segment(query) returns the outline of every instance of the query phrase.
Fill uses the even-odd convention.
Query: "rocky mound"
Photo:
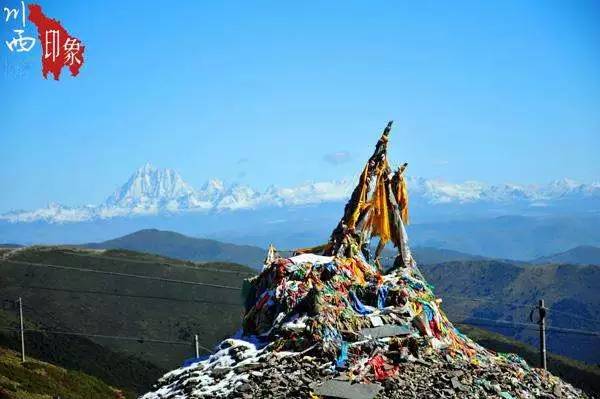
[[[387,146],[391,123],[385,129],[364,169],[340,220],[326,245],[298,251],[292,258],[281,257],[271,246],[261,273],[244,284],[245,312],[242,329],[235,338],[222,341],[214,354],[205,359],[196,359],[189,366],[167,373],[143,399],[190,398],[307,398],[332,397],[353,399],[386,398],[428,398],[451,397],[474,398],[500,397],[504,398],[583,397],[583,393],[544,371],[531,368],[516,355],[492,353],[456,330],[440,308],[442,300],[436,297],[420,272],[412,256],[404,226],[408,223],[408,193],[403,174],[407,163],[392,172],[387,160]],[[386,244],[391,242],[398,250],[392,270],[384,274],[381,270],[380,256]],[[372,255],[371,240],[379,237],[379,243]]]
[[[531,368],[516,355],[494,353],[480,346],[454,328],[439,307],[441,301],[422,278],[417,267],[402,268],[384,275],[359,255],[353,258],[342,258],[303,254],[289,259],[277,258],[264,268],[260,275],[249,281],[244,328],[235,339],[224,340],[210,357],[169,373],[160,379],[153,392],[143,395],[144,399],[173,398],[203,398],[310,397],[328,396],[344,398],[483,397],[523,398],[554,397],[585,397],[581,392],[545,371]]]

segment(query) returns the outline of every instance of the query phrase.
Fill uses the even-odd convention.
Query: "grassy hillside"
[[[552,255],[538,258],[532,261],[532,263],[541,264],[589,264],[600,265],[600,248],[592,246],[578,246],[567,251]]]
[[[35,266],[20,262],[39,263],[161,278],[165,279],[235,287],[241,287],[242,280],[253,273],[251,269],[240,265],[221,263],[198,264],[128,251],[97,251],[51,247],[34,247],[12,254],[9,259],[0,260],[0,289],[3,299],[22,297],[26,306],[24,317],[48,329],[94,334],[145,338],[145,341],[91,337],[93,341],[110,349],[148,361],[161,368],[172,368],[193,355],[192,339],[194,334],[199,334],[201,345],[208,348],[235,331],[239,325],[241,309],[240,291],[209,286],[177,283]],[[149,339],[170,341],[166,343],[148,342]]]
[[[51,399],[59,397],[63,399],[86,399],[90,398],[109,399],[132,397],[131,395],[127,396],[96,378],[78,371],[68,370],[29,357],[25,363],[21,363],[20,354],[9,349],[0,347],[0,399],[23,399],[27,398],[38,399]]]
[[[118,238],[99,243],[95,243],[84,245],[89,248],[114,249],[125,249],[150,253],[173,258],[202,262],[211,261],[229,262],[247,265],[253,268],[261,267],[266,251],[258,247],[225,243],[213,240],[196,238],[173,232],[153,229],[146,229]]]
[[[521,265],[490,260],[480,261],[452,262],[434,265],[424,265],[420,267],[429,282],[434,285],[436,294],[444,299],[444,307],[451,319],[457,321],[468,320],[477,322],[499,320],[510,324],[503,326],[491,326],[488,328],[527,343],[537,345],[538,337],[536,326],[523,326],[517,323],[529,323],[530,311],[540,298],[544,299],[549,310],[548,317],[550,327],[595,331],[600,331],[600,266],[566,265]],[[548,331],[548,348],[553,352],[595,364],[600,363],[600,337]]]
[[[147,389],[165,370],[145,361],[113,351],[94,342],[84,337],[58,334],[49,334],[34,332],[27,332],[25,336],[26,340],[26,353],[28,357],[33,357],[68,369],[77,370],[96,377],[114,387],[118,387],[132,396]],[[19,327],[17,312],[12,309],[2,309],[0,313],[0,346],[20,351],[20,342],[18,334],[15,330]],[[26,317],[25,329],[42,329],[39,325]],[[25,314],[30,313],[26,307]]]
[[[593,366],[562,356],[550,353],[547,356],[548,369],[554,374],[590,393],[596,395],[600,393],[600,367],[597,365]],[[531,365],[535,367],[539,367],[539,353],[538,348],[519,342],[496,333],[472,326],[461,324],[458,328],[463,332],[486,348],[499,352],[517,353],[522,357]]]

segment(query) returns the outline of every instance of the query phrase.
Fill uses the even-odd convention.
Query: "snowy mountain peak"
[[[117,217],[167,213],[216,211],[220,212],[271,207],[287,207],[347,200],[356,182],[352,180],[309,182],[290,187],[269,186],[266,190],[259,192],[248,186],[239,184],[228,186],[218,179],[210,179],[198,190],[187,184],[175,170],[155,168],[148,162],[132,174],[126,182],[101,204],[97,206],[68,207],[55,203],[50,203],[44,208],[31,211],[13,211],[0,215],[0,219],[13,223],[42,221],[52,223],[76,222]],[[495,206],[546,206],[554,201],[575,201],[579,204],[591,200],[593,204],[600,203],[600,183],[583,184],[570,179],[561,179],[544,186],[509,184],[491,185],[475,181],[453,183],[438,179],[408,177],[408,183],[412,204],[427,205],[440,205],[457,204],[463,206],[470,204],[486,204]]]
[[[206,182],[198,192],[198,195],[204,200],[212,202],[217,201],[223,194],[225,190],[225,185],[221,180],[215,179],[211,179]]]
[[[218,179],[210,179],[205,183],[204,188],[205,190],[222,191],[224,190],[224,182]]]
[[[572,189],[581,185],[582,184],[572,179],[566,178],[565,176],[565,178],[554,180],[554,181],[550,183],[550,186],[563,189]]]
[[[149,162],[147,162],[137,170],[136,173],[149,173],[155,170],[154,166]]]
[[[547,195],[554,196],[563,196],[568,195],[574,192],[581,191],[581,190],[585,191],[586,187],[582,184],[574,180],[567,178],[563,178],[558,180],[553,181],[546,187],[545,191]]]
[[[196,195],[195,190],[183,180],[179,174],[172,169],[156,169],[151,164],[147,163],[136,171],[128,180],[127,182],[118,189],[105,201],[104,205],[109,207],[113,206],[126,207],[136,206],[145,204],[158,203],[155,205],[171,200],[183,200],[187,201]]]
[[[221,210],[230,210],[254,208],[261,204],[261,195],[253,190],[251,187],[244,185],[236,184],[224,191],[222,196],[218,200],[216,204],[216,209]]]

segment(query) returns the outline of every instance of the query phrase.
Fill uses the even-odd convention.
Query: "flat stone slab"
[[[376,338],[381,338],[393,336],[406,335],[412,334],[415,330],[409,325],[384,325],[378,327],[368,328],[364,328],[360,330],[360,334],[365,337]]]
[[[334,380],[327,380],[321,384],[315,383],[309,385],[316,395],[344,399],[371,399],[375,397],[383,387],[381,385],[369,383],[365,384],[357,383],[353,384],[348,381],[345,381],[333,379]]]

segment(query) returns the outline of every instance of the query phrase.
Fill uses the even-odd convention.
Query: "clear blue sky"
[[[327,2],[69,1],[38,0],[47,15],[61,20],[66,29],[86,43],[86,62],[78,78],[71,78],[65,69],[59,82],[41,79],[39,42],[31,54],[10,54],[4,45],[12,28],[4,23],[1,30],[0,212],[16,208],[27,209],[55,201],[70,205],[100,202],[147,160],[159,167],[175,167],[193,186],[199,186],[210,176],[260,187],[351,177],[359,170],[388,118],[395,120],[391,155],[395,161],[409,161],[411,175],[458,181],[473,179],[488,182],[544,183],[564,176],[588,182],[600,179],[600,3],[594,1],[408,2],[331,1]],[[23,76],[13,73],[15,63],[24,67]],[[0,7],[19,4],[14,0],[0,0]],[[348,156],[326,156],[340,151]]]

